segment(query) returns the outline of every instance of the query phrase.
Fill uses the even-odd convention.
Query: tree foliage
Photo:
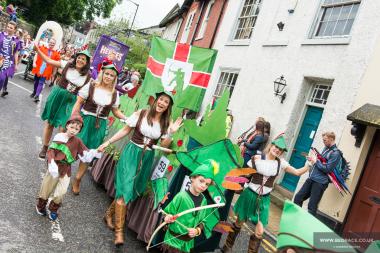
[[[39,27],[44,22],[47,20],[51,20],[67,26],[85,19],[91,20],[96,16],[109,17],[112,10],[116,4],[121,2],[123,0],[7,0],[7,4],[12,3],[26,10],[21,14],[25,20]]]

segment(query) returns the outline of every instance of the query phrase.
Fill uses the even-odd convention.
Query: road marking
[[[58,219],[55,221],[50,221],[51,223],[52,239],[57,241],[64,242],[64,238],[61,232],[60,224],[59,223]]]
[[[22,86],[11,81],[8,82],[26,91],[30,93],[31,93],[33,92],[23,87]]]
[[[17,75],[22,74],[26,71],[22,71],[15,73],[14,76]]]

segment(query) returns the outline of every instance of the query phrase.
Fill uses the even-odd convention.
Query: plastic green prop
[[[276,247],[279,249],[286,247],[297,247],[309,249],[315,248],[337,252],[356,252],[352,246],[342,240],[343,239],[336,234],[329,228],[305,210],[290,201],[286,200],[280,222],[279,234],[278,234]],[[323,242],[317,238],[331,239],[335,242]],[[338,241],[340,243],[334,243]]]
[[[184,124],[186,131],[190,136],[203,145],[208,145],[216,142],[225,138],[226,134],[226,125],[227,109],[229,98],[229,92],[230,91],[226,90],[218,101],[218,105],[217,105],[215,110],[212,111],[208,114],[204,116],[204,120],[201,124],[201,126],[198,126],[196,121],[194,120],[185,121]]]
[[[176,156],[180,163],[191,171],[193,171],[201,164],[208,159],[212,159],[219,163],[220,167],[219,169],[219,173],[215,175],[215,182],[222,191],[225,189],[222,187],[222,183],[226,174],[232,169],[236,168],[241,167],[242,163],[239,163],[237,158],[239,153],[236,153],[234,146],[229,139],[225,139],[212,144],[194,149],[188,152],[179,152]],[[217,202],[221,197],[221,192],[219,192],[218,188],[214,186],[210,186],[208,189],[212,198]]]

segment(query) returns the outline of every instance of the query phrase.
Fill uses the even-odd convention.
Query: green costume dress
[[[43,112],[41,116],[42,120],[47,120],[47,122],[55,127],[59,127],[60,126],[64,128],[67,121],[70,117],[73,107],[76,101],[76,94],[81,87],[82,87],[90,80],[89,75],[82,75],[75,69],[70,69],[66,62],[62,62],[62,68],[64,68],[63,75],[58,85],[54,86],[47,99]]]
[[[157,122],[153,122],[153,125],[149,125],[145,116],[146,112],[145,110],[133,113],[127,120],[126,123],[129,127],[134,128],[134,132],[130,141],[122,151],[118,162],[116,168],[115,184],[116,192],[115,198],[117,199],[123,197],[126,204],[132,201],[144,193],[148,180],[151,175],[154,158],[154,151],[149,146],[161,138],[166,138],[162,134],[160,124]],[[144,141],[151,143],[144,148]]]
[[[79,96],[86,100],[81,111],[82,117],[83,117],[84,125],[81,131],[78,136],[89,149],[95,149],[99,147],[102,143],[104,139],[106,134],[107,124],[107,118],[112,108],[118,108],[119,104],[119,96],[116,91],[112,92],[101,88],[96,88],[93,82],[88,83],[79,91],[78,96]]]
[[[181,240],[182,236],[186,236],[188,233],[187,229],[180,225],[176,221],[182,224],[189,228],[203,227],[202,232],[208,239],[211,235],[212,231],[212,226],[207,226],[208,221],[208,214],[213,210],[207,209],[198,211],[186,214],[177,218],[175,222],[171,223],[168,227],[168,231],[166,232],[164,240],[164,244],[168,246],[179,250],[183,252],[189,252],[194,246],[194,239],[188,240]],[[178,193],[165,209],[165,213],[175,215],[183,211],[196,207],[190,192],[186,191],[183,191]],[[208,205],[206,199],[201,193],[202,200],[200,206]],[[177,237],[181,234],[180,238]]]
[[[264,184],[256,182],[252,182],[248,186],[241,194],[238,199],[234,207],[234,211],[240,221],[245,221],[249,219],[252,223],[257,224],[259,220],[262,222],[263,226],[267,226],[269,217],[270,199],[270,193],[274,186],[269,186],[268,184]],[[257,173],[253,176],[260,176],[266,178],[265,181],[269,183],[271,177],[274,182],[275,177],[278,175],[280,170],[285,168],[290,165],[283,159],[279,160],[279,164],[277,160],[268,160],[262,159],[255,162]],[[251,166],[251,160],[247,164]]]

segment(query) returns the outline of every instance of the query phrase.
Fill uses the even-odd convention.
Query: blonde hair
[[[328,132],[324,132],[322,135],[322,137],[326,137],[325,136],[331,139],[335,140],[336,136],[334,132],[330,131],[326,131]]]
[[[113,81],[112,85],[105,85],[103,81],[103,78],[104,74],[103,70],[101,70],[98,75],[97,79],[95,80],[94,81],[95,87],[102,87],[106,88],[112,92],[113,93],[115,92],[115,88],[118,80],[117,78],[117,74],[116,74],[114,82]]]

